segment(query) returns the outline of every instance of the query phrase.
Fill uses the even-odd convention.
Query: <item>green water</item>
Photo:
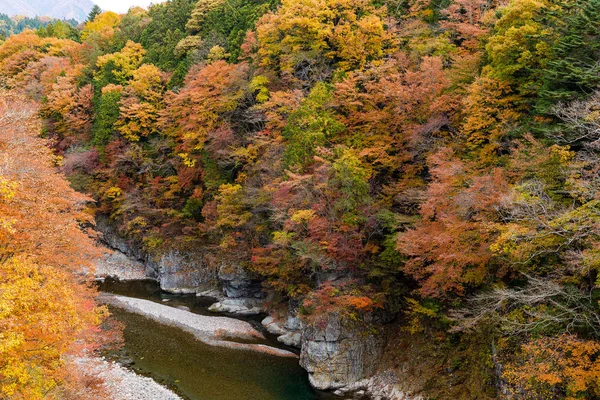
[[[271,356],[249,351],[234,350],[206,345],[196,340],[192,335],[175,328],[163,325],[139,315],[126,312],[116,308],[110,308],[113,317],[125,324],[124,334],[125,346],[121,350],[112,352],[108,356],[123,362],[138,373],[149,376],[190,400],[296,400],[329,399],[329,395],[315,392],[309,385],[306,372],[299,367],[297,359]],[[101,290],[134,297],[143,298],[172,306],[186,306],[193,312],[205,314],[211,299],[172,295],[161,292],[153,282],[135,282],[133,283],[108,283],[101,286]],[[271,336],[264,342],[272,345],[276,343]],[[258,318],[250,318],[250,323],[257,324]]]

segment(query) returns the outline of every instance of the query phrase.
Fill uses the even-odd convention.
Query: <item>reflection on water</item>
[[[124,336],[125,342],[124,348],[107,356],[129,364],[136,372],[150,376],[190,400],[307,400],[331,398],[323,394],[314,392],[309,385],[306,372],[299,367],[297,360],[260,354],[255,352],[234,350],[206,345],[198,341],[190,334],[173,327],[165,326],[144,317],[111,307],[112,316],[125,324]],[[210,299],[196,298],[192,296],[182,296],[163,293],[153,282],[130,282],[101,284],[101,290],[129,296],[148,299],[172,306],[186,306],[193,312],[208,314],[206,307],[211,303]],[[273,344],[273,338],[266,343]]]

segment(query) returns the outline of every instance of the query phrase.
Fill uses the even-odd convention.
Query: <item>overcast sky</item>
[[[165,0],[91,0],[100,6],[104,11],[112,11],[120,13],[125,13],[130,7],[135,6],[140,6],[147,7],[151,3],[159,3]]]

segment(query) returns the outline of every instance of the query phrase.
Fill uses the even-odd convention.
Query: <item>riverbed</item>
[[[174,327],[164,325],[142,316],[111,307],[113,317],[124,324],[124,348],[106,354],[107,358],[121,362],[139,374],[151,377],[186,399],[193,400],[314,400],[331,399],[330,395],[314,391],[309,384],[307,374],[298,364],[298,359],[273,356],[250,351],[235,350],[207,345],[199,341],[191,334]],[[216,315],[206,310],[213,300],[192,295],[176,295],[162,292],[156,283],[151,281],[118,282],[108,281],[99,286],[102,291],[125,296],[149,300],[174,307],[184,307],[192,312],[203,315]],[[276,341],[274,337],[266,333],[266,339],[262,343],[290,350]],[[241,318],[260,329],[260,317]]]

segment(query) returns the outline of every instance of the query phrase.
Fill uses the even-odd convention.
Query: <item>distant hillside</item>
[[[91,0],[0,0],[0,13],[6,14],[10,16],[19,15],[23,15],[29,17],[42,16],[46,16],[58,19],[73,19],[80,21],[86,20],[87,16],[94,4]]]
[[[27,29],[37,29],[41,27],[45,27],[57,20],[46,17],[37,17],[33,18],[25,17],[9,17],[8,15],[0,13],[0,40],[3,40],[13,34],[17,34]],[[65,22],[74,27],[77,27],[78,21],[74,19],[66,19]]]

